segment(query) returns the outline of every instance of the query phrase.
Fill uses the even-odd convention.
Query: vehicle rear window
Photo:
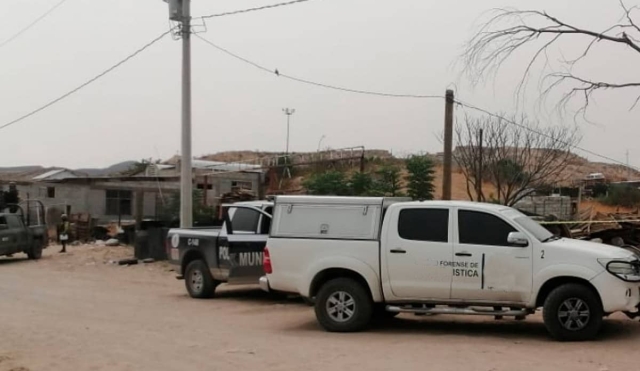
[[[5,217],[0,217],[0,225],[5,225],[5,226],[7,225],[7,221],[6,221]]]
[[[503,246],[510,246],[507,241],[508,234],[517,230],[500,218],[487,213],[473,211],[459,210],[458,215],[459,243],[464,244]]]
[[[449,212],[447,209],[419,209],[405,209],[400,211],[398,226],[398,232],[400,237],[407,240],[438,242],[448,242],[448,234]]]
[[[251,232],[255,233],[257,230],[260,215],[257,211],[249,209],[243,208],[237,208],[234,212],[232,220],[232,226],[234,231],[240,231]]]

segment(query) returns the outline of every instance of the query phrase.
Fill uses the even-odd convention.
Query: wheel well
[[[538,293],[536,301],[536,307],[542,307],[547,297],[553,290],[562,285],[571,283],[576,284],[580,284],[587,287],[593,291],[597,296],[601,303],[602,301],[599,294],[596,288],[587,280],[575,277],[565,276],[560,277],[556,277],[549,280],[541,287]]]
[[[338,278],[350,278],[361,284],[371,296],[371,292],[368,284],[364,277],[358,273],[354,271],[348,269],[338,268],[331,268],[320,272],[315,276],[310,286],[309,295],[310,299],[311,298],[315,297],[322,286],[327,282],[333,279]]]
[[[185,253],[185,254],[182,259],[181,268],[181,274],[183,274],[184,276],[188,264],[195,260],[202,260],[206,262],[204,255],[200,252],[196,250],[190,250]]]

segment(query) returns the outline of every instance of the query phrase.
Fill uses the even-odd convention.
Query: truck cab
[[[394,316],[399,313],[427,314],[432,313],[484,315],[522,319],[542,307],[545,324],[551,335],[561,340],[582,340],[592,338],[598,333],[603,316],[621,310],[631,317],[637,316],[640,299],[640,259],[631,252],[612,246],[557,237],[519,211],[500,205],[454,201],[398,202],[383,198],[279,197],[276,201],[272,231],[265,252],[265,276],[261,281],[262,289],[294,292],[315,301],[316,315],[321,325],[329,331],[356,331],[365,328],[373,318]]]
[[[235,285],[256,284],[263,273],[262,263],[263,259],[263,250],[266,244],[270,227],[273,201],[249,201],[222,206],[226,209],[224,223],[221,228],[175,228],[170,230],[167,236],[166,245],[170,263],[174,265],[178,279],[184,279],[186,288],[192,298],[208,298],[214,295],[216,287],[222,283]]]

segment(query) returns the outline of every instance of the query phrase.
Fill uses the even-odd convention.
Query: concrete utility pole
[[[181,133],[181,155],[180,166],[181,170],[180,217],[180,227],[185,228],[192,227],[193,221],[193,209],[192,190],[193,186],[192,165],[192,158],[191,109],[191,47],[190,42],[191,31],[190,0],[163,0],[169,4],[169,19],[181,23],[180,34],[182,38],[182,105],[181,124],[182,128]]]
[[[283,108],[282,110],[287,117],[287,128],[286,147],[286,155],[290,154],[289,153],[289,148],[290,128],[290,117],[295,113],[295,109]]]
[[[453,120],[454,98],[454,94],[453,90],[446,90],[445,109],[444,141],[443,187],[442,200],[451,200],[452,194],[452,162]]]
[[[478,138],[478,147],[479,151],[478,158],[478,164],[476,176],[476,182],[477,202],[483,202],[482,195],[482,185],[483,173],[482,175],[483,167],[483,129],[479,129]]]

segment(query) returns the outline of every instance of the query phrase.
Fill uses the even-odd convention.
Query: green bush
[[[435,188],[433,184],[434,178],[434,165],[430,158],[423,156],[412,156],[406,160],[406,165],[409,175],[407,176],[408,186],[408,195],[415,200],[432,200]]]
[[[612,186],[610,187],[608,195],[602,198],[602,201],[606,204],[614,206],[633,207],[640,205],[640,189],[627,185],[618,185],[616,186]]]

